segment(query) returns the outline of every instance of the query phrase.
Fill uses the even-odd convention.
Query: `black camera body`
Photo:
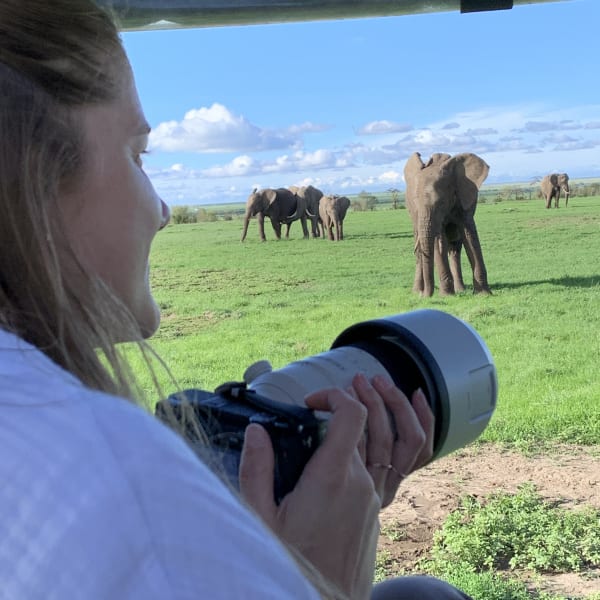
[[[355,374],[361,372],[370,379],[379,374],[388,376],[410,398],[414,390],[422,388],[435,418],[432,461],[472,442],[484,431],[495,409],[498,389],[496,369],[488,348],[475,330],[461,319],[439,310],[422,309],[355,324],[336,337],[329,351],[293,362],[278,370],[273,370],[267,361],[258,361],[245,371],[242,382],[220,385],[214,393],[193,389],[173,394],[157,405],[156,415],[167,422],[174,419],[183,425],[184,435],[202,458],[216,467],[237,488],[238,472],[245,430],[250,423],[259,423],[269,432],[275,453],[275,496],[277,503],[294,487],[305,465],[326,433],[328,414],[308,409],[303,400],[308,394],[330,387],[349,389]],[[198,435],[201,428],[206,436]]]
[[[180,424],[185,424],[185,437],[192,448],[216,473],[224,477],[234,488],[239,489],[238,473],[245,430],[250,423],[259,423],[269,434],[275,455],[274,494],[277,503],[292,490],[308,460],[318,445],[324,432],[324,422],[316,417],[314,411],[304,407],[272,401],[247,388],[245,383],[231,383],[220,386],[214,393],[197,389],[188,389],[171,395],[156,405],[156,416],[168,423],[173,416]],[[199,425],[204,436],[197,434]]]

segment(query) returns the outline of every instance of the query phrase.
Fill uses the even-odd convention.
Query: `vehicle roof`
[[[458,11],[463,13],[496,10],[510,9],[517,5],[571,0],[361,0],[350,2],[343,0],[96,0],[98,4],[111,7],[117,16],[124,31],[152,29],[167,29],[259,24],[388,16]]]

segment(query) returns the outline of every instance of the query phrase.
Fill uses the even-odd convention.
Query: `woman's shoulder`
[[[0,541],[0,552],[27,560],[31,553],[22,550],[31,547],[40,560],[26,569],[36,571],[26,582],[12,580],[0,562],[0,579],[14,585],[14,597],[42,598],[47,596],[96,598],[109,596],[107,590],[122,590],[115,595],[136,598],[170,597],[175,598],[210,597],[218,600],[234,597],[257,598],[315,598],[313,591],[280,544],[227,487],[202,463],[179,436],[143,409],[124,399],[84,388],[78,381],[55,371],[42,359],[32,372],[11,357],[14,377],[4,380],[0,395],[0,438],[4,447],[0,459],[0,477],[3,482],[0,507],[13,533]],[[77,581],[78,591],[72,595],[67,574],[88,573]],[[0,340],[0,374],[4,351]]]

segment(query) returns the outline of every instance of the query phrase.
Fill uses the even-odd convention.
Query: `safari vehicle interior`
[[[98,4],[111,7],[119,18],[123,30],[168,29],[293,22],[303,21],[394,16],[450,11],[459,11],[463,13],[499,10],[509,10],[518,5],[558,1],[554,0],[367,0],[349,2],[343,0],[246,0],[97,0]]]

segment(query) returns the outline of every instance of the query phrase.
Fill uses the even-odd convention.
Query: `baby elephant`
[[[332,195],[322,196],[319,205],[319,215],[322,228],[322,236],[325,237],[325,231],[327,231],[328,238],[332,241],[335,239],[337,241],[343,240],[343,221],[350,204],[350,200],[344,196]],[[335,238],[334,235],[334,227],[335,229]]]

